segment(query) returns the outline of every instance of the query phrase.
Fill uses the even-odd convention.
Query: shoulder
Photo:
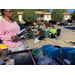
[[[0,22],[3,22],[4,20],[4,18],[0,20]]]
[[[1,19],[0,21],[0,25],[4,23],[4,19]]]
[[[5,27],[6,24],[4,19],[3,19],[1,20],[0,21],[0,26],[1,28]]]

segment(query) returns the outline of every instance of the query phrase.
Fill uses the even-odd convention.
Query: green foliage
[[[19,25],[20,23],[18,17],[18,15],[16,10],[13,10],[13,18]]]
[[[62,11],[68,13],[67,9],[62,9]]]
[[[27,23],[31,23],[37,21],[37,17],[35,13],[34,9],[25,9],[22,15],[22,19]]]
[[[58,21],[62,21],[63,19],[63,15],[64,17],[62,10],[63,9],[54,9],[51,14],[51,16],[52,20],[57,22]]]
[[[43,13],[44,12],[50,12],[50,9],[44,9]]]
[[[50,12],[50,9],[33,9],[36,11],[41,11],[46,12]]]
[[[50,12],[50,9],[32,9],[30,10],[41,11],[46,12]],[[14,11],[18,11],[22,12],[26,10],[29,10],[27,9],[13,9]]]
[[[1,8],[0,11],[1,13]]]
[[[75,9],[72,14],[72,15],[71,19],[74,20],[75,20]]]
[[[47,20],[45,20],[44,24],[48,23],[47,22]]]

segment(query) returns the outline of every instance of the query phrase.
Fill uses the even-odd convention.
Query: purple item
[[[5,60],[0,59],[0,65],[3,65],[4,61]]]

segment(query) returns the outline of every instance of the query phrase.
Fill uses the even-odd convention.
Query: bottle
[[[51,65],[54,65],[54,61],[52,59],[51,61]]]
[[[1,53],[1,46],[4,44],[0,44],[0,55]]]
[[[39,54],[39,50],[36,46],[36,54]]]
[[[54,61],[55,65],[57,65],[55,59]]]
[[[34,54],[36,54],[36,48],[34,48]]]
[[[34,53],[34,48],[33,46],[32,53],[33,55]]]
[[[53,61],[55,60],[52,60],[52,64],[50,65],[55,65],[57,64]]]
[[[51,65],[51,59],[47,57],[47,54],[45,57],[45,61],[46,65]]]
[[[65,60],[63,61],[69,65],[71,62],[67,59],[63,59]]]
[[[4,57],[8,56],[9,52],[8,51],[8,45],[2,45],[0,49],[1,51],[1,56]]]
[[[46,65],[44,60],[41,60],[41,65]]]

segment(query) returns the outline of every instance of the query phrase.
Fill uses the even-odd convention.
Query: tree
[[[58,21],[62,21],[63,19],[63,15],[64,17],[62,10],[60,9],[54,9],[51,14],[51,16],[52,20],[57,22]]]
[[[0,12],[3,12],[1,10],[0,8]]]
[[[32,23],[36,21],[37,19],[37,17],[35,13],[34,9],[25,9],[22,15],[22,19],[27,23]]]
[[[50,9],[44,9],[41,11],[46,12],[50,12]]]
[[[74,20],[75,20],[75,9],[72,14],[72,15],[71,19]]]
[[[36,11],[48,12],[50,12],[50,9],[33,9]]]
[[[62,9],[64,13],[65,12],[68,13],[67,9]]]
[[[47,20],[45,20],[44,24],[48,23],[47,22]]]
[[[14,8],[13,13],[14,11],[13,15],[13,19],[19,24],[20,24],[18,17],[18,16],[17,12]]]

